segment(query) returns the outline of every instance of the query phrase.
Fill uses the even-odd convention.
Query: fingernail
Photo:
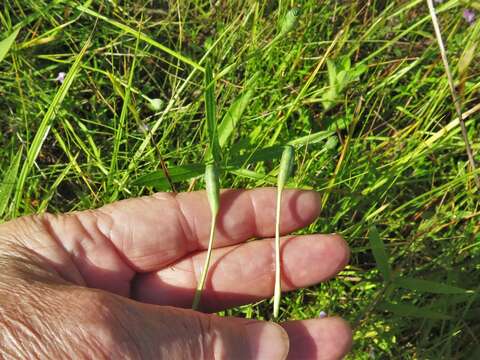
[[[246,325],[247,340],[250,347],[251,355],[251,359],[279,359],[283,360],[287,358],[289,347],[289,339],[285,330],[279,325],[269,322],[254,321]]]

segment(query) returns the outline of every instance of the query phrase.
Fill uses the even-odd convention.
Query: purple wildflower
[[[56,79],[54,80],[57,81],[62,84],[63,84],[63,83],[65,79],[66,73],[64,72],[59,72]]]
[[[327,313],[324,311],[320,311],[319,314],[319,318],[325,318],[327,317]]]
[[[466,21],[467,23],[471,25],[472,24],[475,22],[475,17],[476,19],[475,13],[474,11],[469,9],[465,9],[463,12],[463,17]]]

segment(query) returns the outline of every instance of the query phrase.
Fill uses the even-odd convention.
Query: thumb
[[[286,359],[289,348],[288,336],[281,326],[270,322],[250,320],[230,317],[222,317],[210,314],[205,314],[190,310],[132,302],[137,311],[141,312],[141,321],[135,321],[138,327],[135,332],[139,337],[141,352],[145,354],[145,358],[219,359]]]

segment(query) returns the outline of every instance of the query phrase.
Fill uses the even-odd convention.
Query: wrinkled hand
[[[339,359],[348,351],[351,341],[350,329],[343,320],[334,317],[276,324],[270,322],[223,317],[189,310],[204,260],[210,223],[209,206],[204,192],[176,194],[160,193],[152,196],[122,201],[94,210],[61,215],[46,215],[25,217],[0,225],[0,359],[41,358],[146,359],[280,359],[300,359]],[[222,192],[215,247],[206,287],[202,296],[201,309],[209,313],[272,296],[274,284],[274,225],[275,189],[257,189],[252,191],[228,190]],[[346,265],[349,252],[346,243],[337,235],[285,236],[282,241],[283,289],[290,290],[311,285],[332,277]],[[281,232],[286,234],[309,224],[319,215],[319,196],[314,192],[286,190],[283,197]],[[252,238],[264,238],[259,241],[246,241]]]

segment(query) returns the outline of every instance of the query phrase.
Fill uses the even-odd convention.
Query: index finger
[[[207,248],[211,216],[208,201],[204,191],[176,194],[167,193],[159,193],[152,196],[127,200],[108,205],[98,210],[98,228],[112,242],[116,249],[135,271],[146,272],[160,269],[192,252],[202,250]],[[261,188],[252,190],[224,190],[221,194],[220,211],[217,223],[215,247],[224,247],[240,243],[255,237],[270,237],[274,235],[276,195],[276,188]],[[316,219],[319,213],[319,194],[313,191],[285,190],[282,199],[281,233],[285,234],[306,226]]]

